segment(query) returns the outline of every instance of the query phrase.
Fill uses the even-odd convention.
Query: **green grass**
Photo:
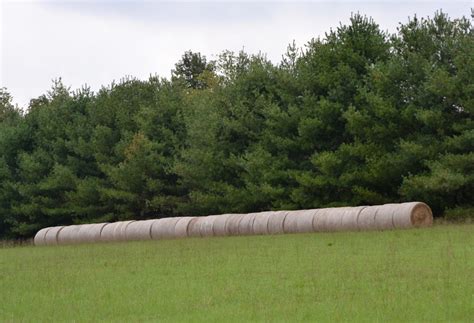
[[[0,321],[215,321],[400,321],[474,321],[474,224],[440,225],[426,229],[378,232],[312,234],[194,239],[49,247],[36,247],[28,246],[0,248]]]

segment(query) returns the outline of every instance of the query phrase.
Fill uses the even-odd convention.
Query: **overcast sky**
[[[295,40],[298,46],[302,46],[313,37],[323,36],[326,32],[342,23],[347,23],[352,11],[372,16],[384,31],[395,32],[399,22],[406,22],[409,16],[433,16],[434,12],[441,8],[453,18],[470,15],[473,1],[358,1],[254,2],[250,1],[236,2],[221,1],[207,2],[198,1],[186,2],[144,1],[24,1],[0,0],[0,87],[6,87],[20,106],[26,107],[30,99],[45,93],[52,85],[51,79],[62,77],[64,83],[74,89],[87,84],[95,90],[127,75],[145,79],[152,73],[169,78],[171,69],[187,49],[204,53],[210,60],[225,49],[237,51],[243,48],[250,53],[264,52],[275,63],[279,62],[289,43]]]

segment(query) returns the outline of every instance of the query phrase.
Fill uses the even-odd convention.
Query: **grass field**
[[[49,247],[9,247],[0,249],[0,321],[219,321],[410,321],[474,321],[474,224],[458,225],[439,225],[426,229],[378,232],[311,234],[194,239]]]

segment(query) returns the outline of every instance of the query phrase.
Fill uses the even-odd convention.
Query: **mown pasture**
[[[0,321],[214,321],[406,321],[473,321],[474,313],[474,224],[451,225],[438,225],[431,228],[393,231],[302,234],[151,241],[44,247],[24,246],[0,248]]]

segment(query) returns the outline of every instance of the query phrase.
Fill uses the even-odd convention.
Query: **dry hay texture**
[[[192,219],[191,219],[188,225],[187,230],[187,237],[201,237],[201,232],[200,228],[201,224],[203,221],[203,217],[196,217]]]
[[[224,214],[222,215],[221,215],[214,221],[213,230],[215,236],[225,236],[227,235],[226,228],[226,224],[227,220],[234,214]]]
[[[72,244],[77,243],[77,239],[78,233],[81,228],[82,225],[69,225],[71,226],[66,226],[62,229],[60,230],[58,235],[57,236],[57,243],[60,244]]]
[[[401,229],[431,226],[433,222],[432,210],[423,202],[409,202],[407,203],[378,205],[372,206],[342,207],[291,211],[269,211],[256,213],[212,215],[201,217],[174,217],[152,220],[130,221],[50,227],[39,230],[34,239],[34,244],[38,246],[112,241],[166,239],[190,237],[231,236],[242,235],[257,235],[291,233],[382,230]]]
[[[44,228],[37,232],[37,233],[34,238],[34,245],[38,245],[37,246],[41,245],[45,245],[45,239],[46,233],[52,228],[48,227],[46,228]]]
[[[126,240],[126,236],[125,233],[126,227],[131,223],[136,221],[133,220],[129,220],[131,221],[123,221],[111,223],[106,224],[104,227],[101,232],[100,239],[102,241],[122,241]]]
[[[154,222],[159,220],[144,220],[140,221],[136,221],[131,223],[126,227],[125,232],[126,240],[151,240],[151,229]]]
[[[151,228],[151,238],[154,239],[171,239],[175,237],[176,236],[175,229],[177,222],[181,219],[178,217],[172,217],[168,218],[165,218],[159,219],[153,222]]]
[[[268,226],[269,222],[269,219],[277,212],[261,212],[259,213],[255,213],[257,214],[254,220],[253,225],[253,233],[257,235],[260,235],[269,234]]]
[[[175,230],[175,233],[174,238],[182,238],[187,237],[187,234],[188,226],[191,220],[195,218],[193,217],[180,217],[178,221],[176,222],[174,230]]]

